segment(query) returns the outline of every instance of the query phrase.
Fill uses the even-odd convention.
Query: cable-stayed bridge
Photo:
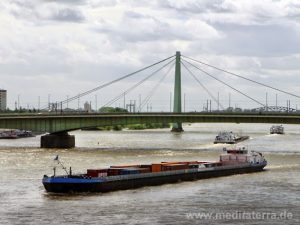
[[[179,51],[176,54],[145,67],[134,72],[118,78],[65,100],[61,101],[56,104],[58,114],[50,113],[21,115],[14,115],[4,114],[0,116],[0,128],[21,129],[51,133],[41,137],[41,147],[59,147],[66,148],[75,146],[75,137],[68,135],[68,131],[84,128],[118,125],[154,123],[173,123],[172,131],[177,132],[183,131],[182,127],[182,123],[187,122],[210,122],[221,123],[225,122],[238,123],[275,123],[300,124],[300,114],[298,115],[295,110],[289,107],[272,106],[268,106],[267,100],[265,104],[236,87],[229,82],[219,78],[206,70],[202,68],[204,67],[215,70],[244,81],[296,98],[300,98],[298,95],[231,72],[208,64],[203,62],[186,56],[182,56]],[[72,114],[64,112],[64,107],[71,102],[105,88],[109,88],[113,84],[123,81],[140,73],[148,70],[155,67],[155,70],[133,85],[118,94],[112,99],[105,103],[103,107],[110,106],[141,85],[160,72],[164,72],[156,84],[150,90],[146,90],[148,94],[139,105],[139,113],[117,113],[105,114],[101,113],[91,114],[84,113],[80,114]],[[211,112],[192,112],[190,113],[182,112],[182,92],[181,71],[182,67],[187,72],[215,103],[219,109]],[[210,90],[194,72],[194,70],[203,74],[235,92],[249,101],[255,103],[258,107],[250,112],[225,112],[225,107],[220,103],[219,95],[216,97],[216,90]],[[174,67],[175,64],[175,69],[173,105],[173,111],[169,112],[143,113],[141,109],[145,106]],[[275,111],[280,108],[280,111]]]

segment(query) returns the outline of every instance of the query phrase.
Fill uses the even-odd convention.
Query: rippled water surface
[[[185,133],[179,134],[170,133],[168,129],[157,130],[106,132],[88,131],[77,131],[72,133],[76,136],[76,148],[71,150],[45,149],[39,149],[39,137],[14,140],[0,140],[0,224],[271,224],[299,224],[300,192],[300,126],[292,125],[285,125],[286,135],[268,135],[269,124],[185,124]],[[58,154],[66,166],[72,166],[74,172],[81,172],[89,168],[103,167],[115,164],[144,163],[158,162],[169,160],[217,160],[220,153],[225,145],[212,145],[213,139],[219,130],[228,130],[250,135],[250,139],[240,144],[254,150],[262,151],[268,161],[266,171],[258,173],[239,175],[173,184],[100,194],[74,194],[62,195],[45,193],[41,180],[44,174],[52,174],[54,156]],[[244,217],[237,218],[244,212]],[[258,218],[261,214],[265,219]],[[251,219],[246,217],[251,214]]]

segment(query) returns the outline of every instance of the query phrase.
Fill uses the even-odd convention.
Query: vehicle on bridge
[[[194,161],[180,162],[165,162],[141,165],[110,166],[110,168],[98,169],[88,169],[86,173],[80,174],[72,174],[72,169],[68,172],[62,163],[59,160],[57,155],[55,158],[65,171],[67,175],[56,175],[56,167],[54,167],[54,175],[50,176],[44,175],[42,182],[47,192],[61,193],[74,192],[105,192],[137,188],[145,186],[151,186],[184,181],[193,181],[193,180],[224,176],[262,171],[267,164],[267,162],[261,153],[253,151],[249,153],[246,149],[242,149],[230,149],[226,150],[226,154],[221,154],[219,161],[215,162]]]
[[[281,125],[273,125],[270,129],[270,134],[284,134],[284,127]]]
[[[221,131],[215,138],[214,144],[220,144],[218,143],[227,144],[233,144],[249,139],[249,136],[243,136],[236,134],[231,131],[230,132],[226,131]]]

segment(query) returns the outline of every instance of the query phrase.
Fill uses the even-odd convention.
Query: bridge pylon
[[[175,72],[175,77],[174,94],[173,113],[180,113],[182,112],[181,101],[181,54],[178,50],[176,53]],[[178,122],[174,122],[172,128],[171,132],[183,132],[182,123]]]

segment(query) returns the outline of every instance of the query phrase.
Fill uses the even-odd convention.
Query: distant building
[[[91,104],[87,102],[85,102],[84,105],[84,111],[89,112],[91,112]]]
[[[0,89],[0,109],[1,111],[5,111],[7,107],[7,91],[5,90]]]

